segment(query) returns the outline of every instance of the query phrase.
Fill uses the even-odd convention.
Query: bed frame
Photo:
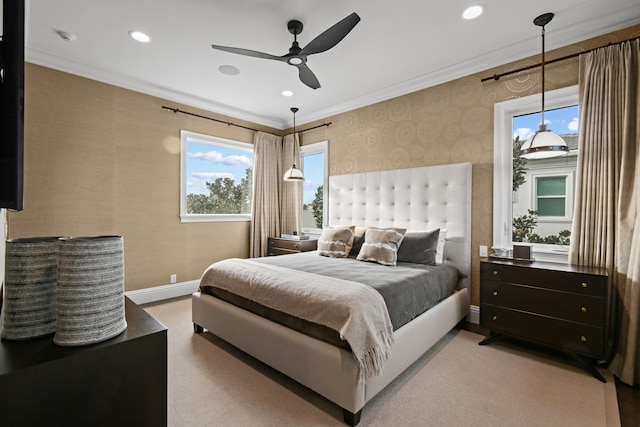
[[[364,383],[358,382],[358,365],[349,351],[310,337],[213,297],[197,292],[192,295],[192,318],[195,332],[201,332],[203,328],[323,396],[341,407],[345,423],[354,426],[360,421],[361,411],[365,404],[420,357],[468,314],[470,305],[469,295],[471,252],[471,163],[455,164],[335,176],[330,177],[329,190],[329,225],[389,226],[404,227],[409,231],[428,230],[439,228],[447,230],[444,262],[455,266],[463,275],[454,294],[396,331],[392,352],[392,358],[385,363],[381,374],[370,378]]]

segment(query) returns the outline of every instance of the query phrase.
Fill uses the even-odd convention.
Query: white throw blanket
[[[218,287],[276,310],[287,313],[296,317],[328,327],[338,332],[341,339],[347,341],[359,366],[359,380],[363,381],[369,377],[380,373],[384,362],[390,358],[393,339],[393,328],[384,299],[375,289],[360,283],[313,274],[243,259],[232,258],[218,262],[210,266],[203,274],[200,285]]]

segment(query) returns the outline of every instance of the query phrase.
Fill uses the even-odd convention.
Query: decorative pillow
[[[440,229],[423,232],[408,232],[406,233],[398,250],[397,259],[398,262],[405,262],[432,265],[436,265],[436,252],[439,239]]]
[[[366,230],[362,247],[356,259],[358,260],[374,262],[384,265],[391,266],[395,266],[397,261],[397,251],[403,239],[406,229],[380,229],[370,228]]]
[[[345,228],[330,228],[324,229],[317,243],[317,251],[319,255],[323,256],[339,258],[347,257],[353,244],[354,236],[350,226]]]
[[[441,227],[439,234],[438,243],[436,251],[436,258],[435,260],[436,264],[442,264],[444,261],[444,254],[447,229],[442,229]]]

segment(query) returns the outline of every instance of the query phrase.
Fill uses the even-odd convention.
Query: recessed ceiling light
[[[283,96],[288,97],[292,96],[293,94],[293,92],[289,90],[284,90],[282,93]]]
[[[480,16],[483,12],[485,8],[483,5],[475,5],[466,9],[463,13],[463,18],[469,20],[474,19]]]
[[[235,76],[239,74],[240,70],[236,67],[231,65],[221,65],[218,69],[221,73],[227,75],[231,76]]]
[[[129,30],[129,35],[135,40],[142,43],[147,43],[151,41],[151,37],[146,34],[140,31],[135,30],[131,30],[130,32]]]

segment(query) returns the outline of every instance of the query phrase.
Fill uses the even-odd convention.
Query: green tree
[[[323,186],[319,186],[316,191],[312,204],[313,215],[316,223],[316,227],[321,229],[323,226]]]
[[[533,230],[537,223],[537,211],[528,209],[528,214],[523,215],[513,218],[512,239],[513,242],[528,242]]]
[[[526,167],[528,160],[520,156],[520,151],[524,141],[521,141],[518,135],[513,142],[513,174],[512,191],[517,191],[520,186],[526,182],[525,175],[527,169]]]
[[[241,180],[240,184],[236,185],[235,180],[230,178],[218,178],[214,181],[205,184],[209,191],[209,195],[203,194],[187,194],[187,213],[192,214],[237,214],[248,213],[251,211],[252,183],[252,169],[248,167],[245,171],[245,177]]]

